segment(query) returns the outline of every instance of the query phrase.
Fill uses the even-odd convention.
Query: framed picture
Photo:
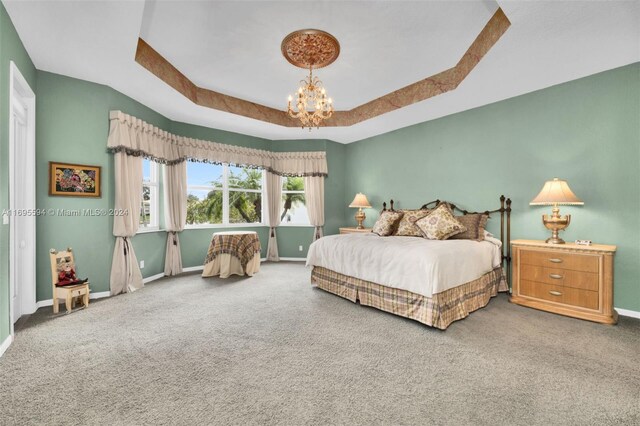
[[[101,166],[93,166],[63,163],[49,162],[49,195],[83,197],[101,197]]]

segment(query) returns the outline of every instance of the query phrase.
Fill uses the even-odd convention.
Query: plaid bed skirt
[[[224,253],[229,254],[239,259],[243,270],[246,270],[246,266],[253,258],[255,254],[261,252],[261,248],[260,241],[256,233],[251,233],[247,234],[213,234],[204,263],[206,265],[214,260],[219,255]]]
[[[353,277],[344,275],[322,267],[314,266],[311,276],[311,282],[321,289],[355,302],[359,300],[361,305],[370,306],[389,313],[412,319],[424,324],[444,330],[454,321],[467,317],[470,313],[487,305],[491,297],[496,296],[498,292],[509,290],[502,267],[498,267],[479,278],[470,282],[434,295],[430,298],[405,290],[385,286]]]

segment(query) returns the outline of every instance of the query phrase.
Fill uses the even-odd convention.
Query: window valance
[[[110,111],[110,128],[107,146],[110,153],[124,152],[128,155],[141,156],[148,158],[160,163],[172,165],[188,160],[218,164],[225,163],[240,166],[260,168],[282,176],[327,176],[328,170],[326,159],[326,153],[321,151],[311,152],[272,152],[264,150],[241,147],[174,135],[137,118],[119,111]]]

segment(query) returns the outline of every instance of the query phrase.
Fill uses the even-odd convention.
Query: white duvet
[[[310,246],[306,262],[306,266],[320,266],[342,274],[383,285],[402,289],[429,297],[433,295],[476,279],[501,265],[501,241],[488,236],[486,241],[456,240],[435,241],[417,237],[380,237],[375,234],[345,234],[328,236],[319,239]]]

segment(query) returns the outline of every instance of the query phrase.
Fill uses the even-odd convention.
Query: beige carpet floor
[[[17,334],[15,342],[0,360],[0,425],[53,424],[155,425],[160,424],[267,424],[510,425],[640,425],[640,321],[622,317],[618,326],[605,326],[511,305],[504,294],[492,300],[487,307],[450,326],[445,332],[347,301],[309,286],[309,270],[298,263],[265,264],[255,278],[202,279],[198,274],[160,280],[135,293],[93,302],[87,310],[53,317],[49,308],[43,308],[29,318]]]

